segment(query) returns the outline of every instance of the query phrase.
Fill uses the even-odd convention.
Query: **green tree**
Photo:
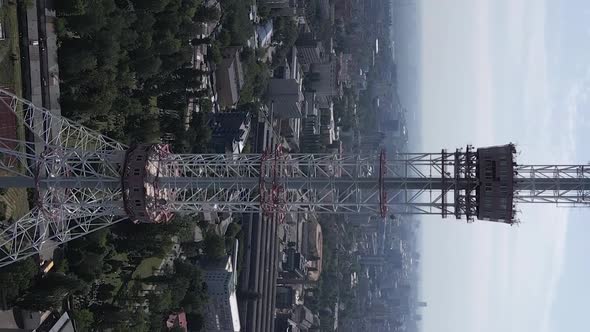
[[[98,288],[97,295],[96,295],[98,300],[101,301],[105,301],[109,300],[113,297],[113,293],[116,287],[114,285],[110,284],[107,283],[102,285]]]
[[[235,222],[233,222],[229,224],[225,234],[226,237],[232,239],[236,237],[241,230],[241,225]]]
[[[195,278],[200,278],[200,269],[196,266],[195,265],[185,261],[178,259],[174,261],[174,266],[175,274],[182,275],[183,275],[190,279]]]
[[[222,2],[224,16],[222,24],[224,29],[228,29],[231,37],[231,45],[240,46],[246,45],[247,40],[254,34],[254,28],[249,19],[249,4],[247,1],[235,0],[231,0]]]
[[[114,0],[106,0],[102,1],[89,1],[83,14],[79,15],[68,16],[67,23],[68,30],[74,31],[82,37],[86,37],[91,36],[107,26],[112,13],[115,11],[116,7]]]
[[[56,8],[59,12],[66,13],[70,15],[83,15],[86,11],[88,5],[87,0],[70,0],[68,1],[57,1],[55,4]]]
[[[213,108],[213,104],[211,100],[207,98],[201,98],[200,100],[199,98],[199,103],[201,112],[205,113],[209,113],[212,112]]]
[[[90,310],[86,309],[79,309],[81,310],[76,310],[71,313],[76,324],[76,326],[78,331],[90,331],[93,323],[94,321],[94,315]]]
[[[38,310],[42,311],[47,310],[56,310],[60,309],[63,301],[66,296],[71,293],[75,293],[81,291],[85,286],[85,284],[75,277],[66,275],[59,273],[49,273],[32,288],[27,293],[22,299],[18,301],[18,305],[22,308],[30,310]]]
[[[222,48],[226,48],[232,45],[232,40],[231,33],[226,29],[222,29],[220,33],[219,34],[218,39]]]
[[[220,64],[223,58],[221,51],[221,46],[219,42],[218,41],[214,41],[211,45],[209,50],[208,57],[211,59],[209,60],[213,62],[216,64]]]
[[[222,258],[226,255],[226,251],[224,238],[218,235],[213,232],[209,232],[205,235],[204,242],[204,252],[206,257],[212,260],[217,260]]]
[[[0,270],[0,297],[5,298],[8,305],[12,305],[17,298],[26,290],[33,285],[35,278],[39,273],[39,268],[32,258],[27,258],[27,259],[8,265]]]
[[[120,330],[125,327],[129,326],[135,316],[129,312],[124,308],[108,303],[103,304],[92,308],[95,319],[95,326],[98,330],[102,331],[107,329],[111,329]]]
[[[136,10],[140,10],[149,11],[157,13],[163,11],[166,6],[171,1],[167,0],[132,0],[133,5]]]
[[[172,278],[170,275],[153,275],[140,279],[142,283],[157,284],[164,285],[170,283]]]
[[[201,331],[204,327],[204,318],[202,314],[198,313],[187,313],[186,315],[187,321],[187,325],[190,326],[191,330],[197,331]]]
[[[201,6],[197,11],[194,20],[198,22],[214,22],[219,20],[221,16],[221,14],[217,7],[210,6],[212,7],[206,6]]]
[[[271,8],[267,5],[263,4],[258,6],[258,15],[260,19],[261,22],[264,22],[270,19],[271,12]]]
[[[274,32],[273,36],[274,40],[281,43],[289,48],[292,47],[297,39],[298,35],[297,23],[289,17],[277,17],[274,22]]]
[[[211,42],[211,38],[205,37],[207,38],[195,38],[191,39],[191,42],[190,42],[192,46],[196,46],[206,44],[210,44]]]
[[[88,50],[81,50],[76,52],[62,52],[63,59],[64,63],[68,63],[71,65],[64,68],[64,73],[66,76],[74,76],[86,71],[95,70],[98,64],[96,56]]]
[[[201,247],[203,246],[199,243],[193,242],[186,242],[181,244],[181,246],[185,255],[190,258],[199,256]]]
[[[175,53],[179,51],[181,47],[182,43],[180,40],[173,38],[175,37],[171,35],[167,35],[161,40],[160,40],[157,46],[156,50],[159,54],[166,55],[170,55]]]
[[[104,255],[91,252],[85,252],[81,261],[76,265],[70,266],[71,270],[73,271],[82,278],[87,281],[90,281],[95,279],[102,275],[103,271],[104,259]]]

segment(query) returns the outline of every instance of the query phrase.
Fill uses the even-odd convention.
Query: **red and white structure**
[[[25,129],[28,140],[17,140],[15,135],[3,135],[0,139],[0,188],[18,187],[33,189],[37,203],[26,216],[13,222],[0,224],[0,267],[38,253],[45,247],[58,245],[126,219],[136,222],[159,223],[172,222],[174,214],[195,214],[203,212],[265,213],[326,213],[387,215],[392,214],[433,214],[458,218],[487,220],[511,224],[515,222],[515,203],[552,203],[572,205],[585,205],[589,203],[590,172],[586,165],[516,165],[514,145],[475,149],[470,146],[453,152],[425,153],[368,156],[352,154],[288,154],[279,150],[264,154],[227,155],[223,154],[174,154],[164,144],[127,146],[21,99],[0,89],[0,118],[10,118]]]

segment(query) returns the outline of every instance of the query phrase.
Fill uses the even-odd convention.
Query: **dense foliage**
[[[213,107],[206,91],[200,90],[202,76],[212,74],[189,67],[194,44],[210,44],[209,55],[218,62],[224,47],[244,46],[241,54],[245,73],[245,85],[241,93],[240,108],[248,108],[258,103],[267,88],[270,67],[256,52],[245,46],[253,34],[253,24],[249,20],[249,2],[240,0],[221,0],[223,16],[219,9],[202,7],[202,0],[63,0],[57,2],[61,100],[62,111],[64,115],[119,140],[151,142],[158,141],[164,132],[175,136],[174,149],[180,152],[206,152],[211,133],[206,124],[206,113]],[[211,260],[222,259],[240,232],[238,224],[231,224],[225,237],[206,230],[204,243],[195,243],[191,237],[196,221],[180,219],[169,225],[158,225],[122,223],[70,242],[64,249],[57,249],[54,254],[55,266],[50,273],[43,275],[35,261],[31,259],[9,266],[0,273],[0,297],[7,307],[15,305],[31,310],[61,309],[67,298],[79,330],[151,331],[160,329],[163,318],[172,310],[182,308],[186,311],[191,330],[199,330],[203,319],[200,312],[206,300],[199,268],[189,262],[204,258]],[[277,27],[278,59],[283,58],[296,40],[296,25],[289,20],[279,19]],[[220,18],[224,27],[211,38],[193,38],[198,22],[214,21]],[[187,130],[183,120],[189,98],[197,98],[202,112],[190,117]],[[182,256],[170,254],[177,243],[183,250]]]
[[[0,300],[3,306],[8,307],[14,305],[20,294],[32,286],[38,273],[38,267],[32,258],[29,258],[24,260],[7,266],[3,268],[0,274]]]
[[[116,138],[149,141],[159,137],[158,108],[170,109],[181,111],[186,105],[187,91],[195,82],[195,73],[184,69],[191,60],[190,40],[198,20],[220,14],[202,11],[200,0],[67,0],[58,2],[59,30],[59,57],[61,73],[61,106],[65,115]]]

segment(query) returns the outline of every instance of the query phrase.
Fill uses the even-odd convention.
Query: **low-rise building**
[[[300,143],[300,148],[302,152],[309,153],[317,153],[321,151],[320,134],[320,124],[319,110],[316,103],[315,94],[311,92],[305,92],[305,103],[303,125]]]
[[[321,121],[320,132],[321,142],[326,146],[330,145],[337,139],[336,134],[336,129],[334,116],[333,105],[332,101],[327,103],[327,104],[320,108],[320,117]]]
[[[323,245],[323,236],[320,224],[316,221],[311,220],[303,224],[302,253],[307,256],[308,261],[306,262],[307,270],[307,276],[309,280],[315,281],[319,280],[320,275],[322,271]]]
[[[340,91],[337,78],[337,62],[333,59],[325,63],[316,63],[311,65],[310,70],[311,71],[310,78],[310,89],[316,93],[317,97],[324,98],[329,98],[338,96]]]
[[[268,95],[268,99],[272,107],[272,110],[275,116],[282,119],[293,118],[298,118],[302,117],[302,107],[304,99],[303,96],[301,83],[295,79],[273,79],[275,78],[269,80]]]
[[[209,121],[209,126],[212,130],[210,144],[210,149],[216,153],[228,153],[237,154],[242,153],[247,142],[251,127],[251,114],[248,112],[220,112],[211,114]]]
[[[236,105],[239,100],[241,90],[244,84],[244,76],[242,66],[240,59],[240,52],[241,48],[237,47],[231,47],[224,50],[223,54],[223,58],[216,71],[216,88],[218,95],[218,99],[219,103],[222,108],[230,108]]]
[[[350,86],[351,82],[351,76],[349,70],[355,66],[350,66],[353,62],[352,54],[348,54],[340,53],[338,57],[338,82],[345,85]]]
[[[186,332],[188,328],[187,325],[186,313],[184,311],[180,311],[178,312],[174,312],[170,314],[166,320],[165,325],[167,330],[171,330],[175,328],[177,329],[181,329]]]
[[[293,248],[288,248],[284,250],[280,273],[281,278],[286,279],[303,279],[307,272],[306,260],[304,256]]]
[[[322,42],[314,37],[313,33],[302,33],[297,40],[295,44],[298,50],[297,56],[301,64],[307,66],[317,63],[321,63],[324,57],[324,48]]]
[[[276,291],[276,304],[275,306],[277,310],[290,309],[296,304],[296,291],[292,287],[286,286],[277,286]]]
[[[281,120],[281,134],[285,139],[288,145],[289,151],[299,151],[300,147],[300,138],[302,118],[290,118]]]
[[[268,20],[266,23],[258,25],[256,27],[257,47],[264,48],[268,47],[271,43],[274,30],[273,25],[273,20]]]
[[[292,310],[285,312],[277,313],[275,321],[275,326],[274,331],[278,332],[297,331],[305,332],[309,331],[313,328],[319,327],[319,318],[312,313],[308,308],[303,305],[296,305]]]
[[[298,83],[303,84],[303,69],[299,61],[298,56],[298,51],[297,47],[293,46],[283,61],[274,71],[273,77],[279,79],[295,79]]]
[[[54,331],[67,332],[75,332],[74,323],[68,312],[61,313],[53,311],[48,311],[42,312],[23,310],[12,310],[0,311],[0,331],[24,331],[22,332],[29,331],[50,332]]]

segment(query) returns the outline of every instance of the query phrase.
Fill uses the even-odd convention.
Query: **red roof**
[[[166,322],[166,325],[168,329],[170,329],[174,327],[180,327],[185,329],[186,332],[187,327],[186,312],[182,311],[180,312],[171,313],[168,318]]]

